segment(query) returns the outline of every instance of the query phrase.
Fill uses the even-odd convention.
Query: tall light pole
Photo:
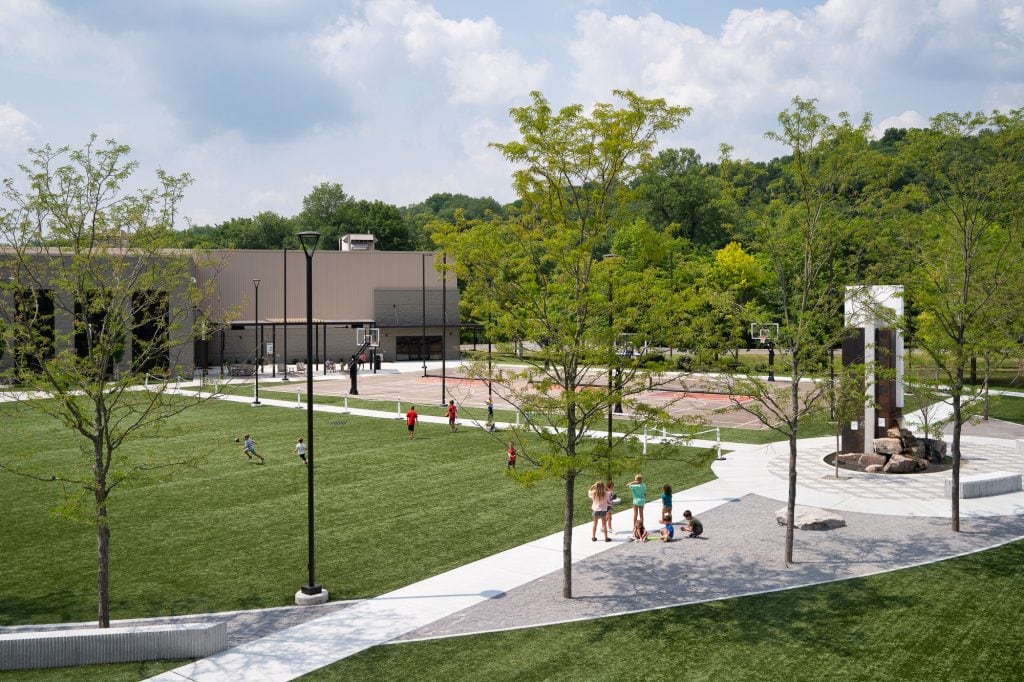
[[[440,403],[442,407],[446,405],[446,348],[447,326],[446,296],[447,270],[446,253],[442,252],[442,334],[441,357],[442,363],[441,367],[442,371],[441,395],[441,399]]]
[[[283,368],[284,366],[282,381],[288,382],[288,351],[287,344],[288,330],[287,299],[287,256],[288,248],[286,245],[283,249],[283,314],[282,312],[284,326],[283,339]]]
[[[262,350],[261,328],[259,322],[259,301],[258,294],[260,279],[253,279],[255,295],[255,325],[254,332],[256,349],[255,362],[255,397],[252,406],[258,406],[262,405],[259,399],[259,379]]]
[[[609,451],[609,479],[610,474],[613,422],[613,404],[612,395],[613,391],[612,366],[615,349],[613,302],[612,268],[620,257],[613,253],[603,255],[603,260],[609,265],[608,274],[608,322],[611,348],[612,354],[609,358],[608,375],[608,398],[609,402],[607,418],[608,422],[607,435]]]
[[[422,297],[422,322],[421,341],[420,346],[423,365],[423,378],[427,377],[427,363],[426,340],[426,313],[425,262],[426,254],[421,254],[421,273],[422,281],[421,285]]]
[[[313,417],[313,368],[312,364],[313,346],[313,331],[312,324],[313,298],[312,287],[313,257],[321,235],[317,232],[299,232],[298,237],[306,257],[306,344],[307,350],[306,365],[307,431],[306,435],[307,457],[307,502],[308,534],[308,580],[295,595],[296,605],[308,605],[324,603],[328,600],[328,592],[315,582],[314,523],[314,465],[315,459]]]

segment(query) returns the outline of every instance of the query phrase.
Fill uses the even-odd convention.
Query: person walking
[[[265,459],[257,453],[255,448],[256,444],[250,433],[246,433],[243,437],[244,442],[243,451],[246,455],[248,460],[252,461],[254,457],[259,459],[260,463],[265,463]]]
[[[294,448],[294,452],[301,460],[304,464],[308,465],[308,462],[306,458],[306,448],[303,437],[299,437]]]
[[[596,534],[599,521],[604,534],[605,542],[611,542],[605,522],[605,518],[607,514],[608,497],[604,482],[598,479],[587,491],[592,503],[592,541],[597,541]]]
[[[413,404],[406,415],[407,429],[408,429],[409,439],[413,439],[415,427],[418,422],[418,415]]]
[[[447,409],[447,413],[450,430],[452,432],[456,432],[456,418],[458,410],[455,404],[454,400],[450,400]]]
[[[493,422],[494,412],[493,402],[491,398],[488,398],[486,402],[487,416],[487,422]]]

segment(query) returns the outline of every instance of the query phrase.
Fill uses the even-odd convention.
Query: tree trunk
[[[796,366],[791,366],[791,381],[790,400],[791,418],[789,438],[789,465],[785,554],[785,562],[787,566],[793,564],[794,523],[796,500],[797,466],[797,432],[799,408],[799,389],[798,374]],[[793,357],[797,357],[794,352]]]
[[[569,472],[565,478],[565,506],[563,536],[563,598],[572,599],[572,541],[574,498],[574,489],[575,473]]]
[[[106,492],[105,486],[98,489],[95,495],[96,499],[97,559],[98,628],[110,628],[109,601],[109,544],[110,532],[106,504]]]
[[[790,436],[789,471],[787,505],[787,517],[784,561],[787,566],[793,563],[794,523],[796,500],[796,489],[797,475],[796,468],[797,438],[795,429],[791,428]]]
[[[951,501],[951,527],[954,532],[960,532],[959,491],[960,469],[961,456],[960,447],[962,424],[962,416],[961,405],[963,384],[962,379],[963,373],[962,369],[958,371],[957,385],[952,393],[953,413],[953,436],[951,449],[953,459]]]

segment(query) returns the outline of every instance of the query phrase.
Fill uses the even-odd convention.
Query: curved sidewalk
[[[570,605],[548,597],[561,569],[562,533],[554,534],[167,672],[152,679],[164,681],[199,680],[289,680],[378,644],[410,636],[425,636],[457,612],[464,629],[475,612],[484,612],[483,621],[497,625],[492,606],[516,612],[514,591],[523,610],[539,601],[553,607],[582,608],[581,614],[513,620],[506,628],[568,618],[611,614],[602,600],[573,599]],[[897,523],[879,523],[877,515],[920,517],[907,520],[917,528],[910,557],[935,559],[992,546],[1024,535],[1024,493],[961,502],[962,513],[992,535],[955,534],[945,542],[935,542],[949,514],[949,502],[941,497],[942,480],[949,472],[895,477],[864,475],[830,481],[831,468],[819,461],[833,441],[827,438],[799,441],[797,503],[843,510],[866,518],[860,522],[858,552],[882,548],[876,572],[914,564],[893,560],[905,554],[891,550],[906,530]],[[748,585],[742,566],[750,571],[780,563],[758,548],[757,540],[769,541],[775,554],[779,543],[772,536],[773,518],[766,520],[764,510],[777,504],[758,500],[786,500],[787,443],[776,444],[738,447],[712,466],[719,479],[675,494],[674,507],[692,509],[695,514],[722,513],[721,527],[733,526],[728,537],[742,540],[728,560],[741,563],[739,568],[715,564],[714,571],[733,576],[726,591],[701,597],[715,599],[747,593],[737,586]],[[573,529],[573,561],[585,575],[586,567],[603,566],[606,560],[587,561],[610,551],[617,554],[634,549],[671,561],[689,556],[682,547],[702,547],[708,561],[722,556],[713,540],[685,542],[638,545],[625,542],[629,532],[617,534],[618,542],[589,542],[590,522]],[[964,443],[968,467],[1011,464],[1017,472],[1024,468],[1010,441],[966,436]],[[814,549],[815,563],[827,567],[821,570],[773,573],[787,588],[858,575],[827,568],[835,564],[859,563],[857,559],[842,558]],[[650,590],[621,601],[618,613],[683,603],[669,594]],[[614,525],[622,530],[631,526],[631,512],[627,509],[614,515]],[[622,590],[622,585],[601,583],[609,571],[600,569],[595,590]],[[654,529],[660,506],[652,503],[645,512]],[[733,509],[752,509],[756,522],[735,513]],[[601,604],[597,614],[587,611],[587,604]],[[759,530],[754,538],[743,539],[755,525]],[[1013,515],[1001,524],[998,515]]]

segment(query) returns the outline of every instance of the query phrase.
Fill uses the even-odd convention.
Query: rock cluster
[[[946,444],[943,440],[916,437],[907,429],[894,427],[887,430],[886,438],[878,438],[873,441],[873,453],[862,454],[858,453],[839,454],[839,463],[854,464],[862,467],[868,472],[905,473],[926,470],[930,464],[941,464],[946,454]]]
[[[846,526],[845,520],[834,511],[811,507],[796,505],[794,512],[794,527],[801,530],[827,530]],[[775,512],[777,523],[784,526],[787,520],[787,508],[783,507]]]

